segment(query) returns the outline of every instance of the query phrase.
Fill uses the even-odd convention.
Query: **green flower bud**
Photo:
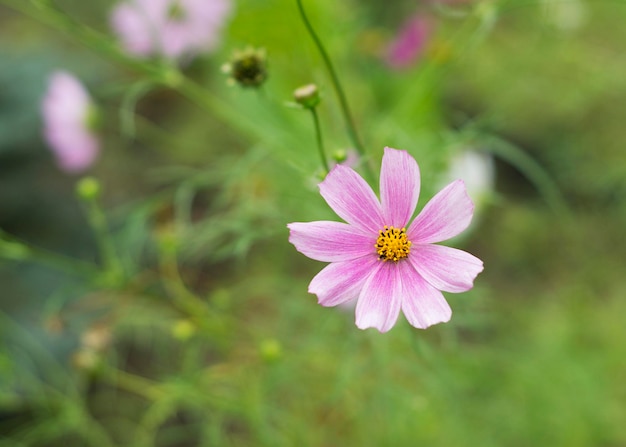
[[[314,84],[309,84],[299,88],[294,91],[294,98],[297,103],[308,109],[314,108],[320,103],[320,98],[317,86]]]
[[[233,55],[230,61],[222,66],[222,71],[229,75],[229,82],[233,84],[237,83],[243,87],[250,87],[257,88],[265,82],[268,76],[267,69],[266,51],[263,48],[257,49],[249,47],[244,50],[236,50]]]
[[[190,339],[196,332],[196,327],[193,322],[187,319],[178,319],[174,324],[171,329],[172,336],[176,339],[181,341],[185,341]]]
[[[347,155],[348,157],[347,151],[344,149],[339,149],[335,151],[334,151],[332,155],[333,160],[337,163],[339,164],[345,162],[347,159]]]
[[[99,181],[93,177],[84,177],[77,183],[76,190],[77,193],[80,198],[86,201],[90,201],[94,200],[98,198],[101,192],[101,185]]]
[[[275,339],[267,339],[262,341],[259,347],[260,354],[262,359],[267,363],[271,363],[275,362],[281,358],[282,354],[282,347],[279,341]]]

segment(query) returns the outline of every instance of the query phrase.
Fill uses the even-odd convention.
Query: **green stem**
[[[317,144],[322,164],[327,174],[330,170],[329,164],[324,149],[321,128],[317,112],[315,107],[310,107],[309,109],[311,112],[313,119],[316,135]]]
[[[108,367],[104,367],[101,371],[101,377],[104,378],[113,385],[119,388],[143,397],[150,401],[157,401],[166,396],[166,395],[161,388],[159,388],[158,384],[147,379],[121,370]]]
[[[531,182],[546,201],[553,211],[562,216],[567,217],[571,215],[569,207],[559,188],[550,175],[536,160],[522,149],[503,139],[493,135],[489,135],[481,138],[481,142],[495,155],[500,157],[514,166]]]
[[[147,93],[153,88],[154,84],[151,80],[141,80],[130,87],[124,96],[119,111],[119,117],[121,125],[122,134],[135,139],[135,111],[138,101]]]
[[[93,277],[97,275],[98,271],[95,265],[40,248],[28,245],[11,235],[0,230],[0,258],[10,259],[16,261],[28,261],[44,265],[64,271],[70,274],[79,274],[88,277]]]
[[[86,209],[87,218],[95,236],[99,251],[101,255],[104,268],[110,279],[115,282],[120,278],[123,272],[122,266],[114,245],[112,236],[109,229],[106,217],[95,198],[84,201]]]
[[[365,159],[366,152],[358,136],[354,122],[345,93],[329,56],[308,18],[301,0],[296,0],[300,15],[309,33],[322,57],[327,70],[331,78],[332,83],[339,101],[341,110],[345,120],[348,135],[359,154]],[[373,173],[366,159],[363,164],[368,174],[373,178]]]

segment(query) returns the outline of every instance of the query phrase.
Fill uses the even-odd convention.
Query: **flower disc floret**
[[[410,253],[411,241],[408,240],[405,228],[398,229],[392,226],[384,226],[384,230],[380,230],[378,238],[375,247],[380,260],[384,261],[388,261],[390,260],[396,262],[407,257]]]

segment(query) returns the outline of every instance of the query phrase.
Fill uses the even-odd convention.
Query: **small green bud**
[[[102,324],[98,324],[91,327],[82,333],[80,339],[82,348],[96,352],[102,352],[111,344],[112,338],[111,330],[109,326]]]
[[[101,192],[101,185],[99,181],[93,177],[84,177],[77,183],[76,190],[77,193],[80,198],[86,201],[92,201],[98,198]]]
[[[332,155],[333,160],[337,163],[342,163],[346,161],[348,155],[346,150],[344,149],[339,149],[335,151],[334,151]]]
[[[312,109],[316,107],[320,102],[320,98],[317,86],[314,84],[309,84],[299,88],[294,91],[294,98],[297,103],[308,109]]]
[[[236,83],[243,87],[250,87],[257,88],[265,82],[268,76],[266,51],[262,48],[257,49],[249,47],[244,50],[236,50],[233,54],[230,61],[222,66],[222,71],[229,75],[229,82],[233,84]]]
[[[270,363],[276,362],[278,360],[282,357],[282,347],[279,341],[275,339],[266,339],[261,342],[259,348],[260,353],[261,357],[265,362]]]
[[[316,181],[316,183],[318,183],[324,180],[328,174],[328,171],[322,167],[315,172],[314,177]]]
[[[77,369],[92,373],[97,371],[101,367],[103,363],[103,359],[99,353],[91,349],[81,348],[73,354],[71,359],[73,366]]]
[[[185,341],[191,338],[196,332],[196,326],[190,320],[186,319],[178,319],[174,324],[171,329],[172,336],[176,339],[181,341]]]

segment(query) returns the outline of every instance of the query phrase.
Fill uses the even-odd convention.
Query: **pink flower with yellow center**
[[[46,93],[41,105],[41,109],[44,122],[44,136],[54,154],[60,168],[67,172],[81,172],[92,166],[99,154],[99,141],[92,129],[95,108],[88,93],[81,83],[72,75],[63,71],[57,71],[51,75]]]
[[[118,35],[126,51],[137,56],[146,57],[160,55],[172,60],[195,56],[199,53],[211,51],[217,46],[224,23],[231,10],[231,0],[128,0],[117,5],[111,13],[111,23],[114,30]]]
[[[316,295],[322,306],[335,306],[356,298],[356,325],[362,329],[373,327],[384,333],[393,327],[401,310],[412,326],[424,329],[434,324],[450,321],[451,309],[440,291],[457,293],[471,289],[475,278],[483,269],[483,262],[468,252],[436,244],[462,232],[471,222],[474,206],[467,194],[463,180],[453,181],[431,199],[413,221],[409,224],[417,205],[420,188],[420,174],[417,162],[405,151],[385,147],[380,178],[380,202],[366,181],[351,168],[341,165],[335,166],[319,186],[321,194],[331,208],[346,222],[322,221],[289,224],[290,242],[308,258],[331,263],[314,277],[309,286],[309,292]]]

